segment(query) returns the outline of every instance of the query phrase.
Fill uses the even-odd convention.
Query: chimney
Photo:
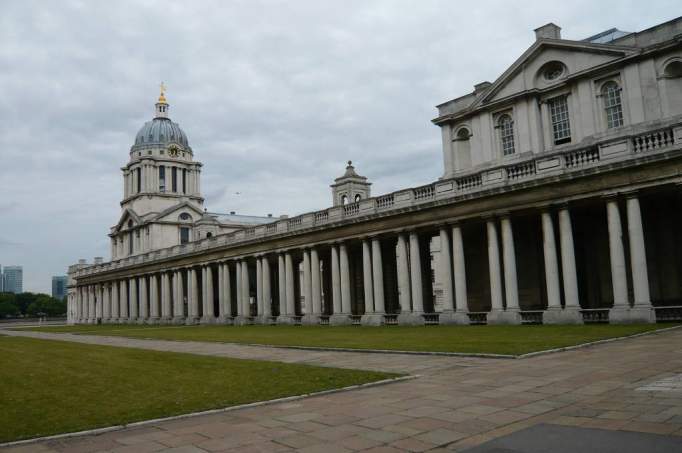
[[[79,259],[78,262],[79,265],[83,265],[87,264],[87,263],[86,259]]]
[[[474,94],[477,95],[481,93],[491,86],[491,82],[487,81],[485,81],[474,85]]]
[[[551,22],[536,29],[535,30],[536,40],[545,39],[561,39],[561,29],[562,28]]]
[[[103,262],[103,257],[94,257],[94,264],[102,264]]]
[[[237,213],[234,211],[230,211],[230,215],[234,215]]]
[[[271,218],[274,216],[272,215],[274,214],[270,213],[266,215],[268,216],[267,217]]]

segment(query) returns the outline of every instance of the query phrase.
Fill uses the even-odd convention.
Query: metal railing
[[[609,316],[610,308],[599,308],[597,309],[580,309],[584,324],[605,323],[609,323]]]
[[[543,316],[544,310],[532,310],[530,311],[520,311],[521,324],[543,324]]]

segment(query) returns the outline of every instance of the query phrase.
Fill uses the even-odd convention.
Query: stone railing
[[[383,325],[391,326],[392,325],[397,325],[399,324],[398,319],[398,315],[396,314],[384,314],[383,317]]]
[[[466,194],[470,196],[478,192],[523,181],[524,183],[562,173],[566,173],[637,158],[644,154],[664,152],[675,146],[682,146],[682,122],[678,120],[640,125],[632,128],[630,133],[606,138],[586,146],[575,145],[559,151],[536,154],[524,160],[477,170],[415,188],[406,189],[353,203],[304,214],[291,218],[275,220],[271,223],[199,240],[180,246],[176,246],[95,265],[73,265],[74,277],[79,277],[210,249],[254,240],[307,228],[338,223],[356,218],[366,218],[374,214],[423,205]]]
[[[483,325],[487,324],[487,318],[488,312],[468,312],[467,314],[471,325]]]

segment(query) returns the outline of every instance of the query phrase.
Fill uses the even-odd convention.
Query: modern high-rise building
[[[3,291],[17,294],[23,292],[23,266],[5,266],[2,276],[3,282]]]
[[[62,300],[66,297],[67,293],[67,276],[52,276],[52,297]]]

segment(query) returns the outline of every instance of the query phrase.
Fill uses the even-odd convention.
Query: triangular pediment
[[[623,58],[638,51],[636,48],[606,44],[598,44],[580,41],[575,41],[552,39],[540,39],[531,46],[477,99],[472,108],[482,105],[510,98],[517,94],[533,90],[542,90],[559,84],[572,76],[604,65]],[[546,80],[540,72],[549,62],[561,62],[565,67],[565,72],[553,80]]]
[[[116,225],[112,229],[112,234],[113,234],[121,230],[126,225],[129,220],[132,220],[133,225],[138,225],[143,222],[143,219],[139,216],[130,208],[126,208],[122,213]]]
[[[151,221],[168,222],[175,222],[179,221],[179,215],[183,213],[189,214],[192,218],[192,222],[200,220],[204,212],[194,204],[188,202],[184,202],[170,207],[159,213],[151,219]]]

